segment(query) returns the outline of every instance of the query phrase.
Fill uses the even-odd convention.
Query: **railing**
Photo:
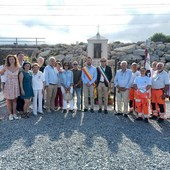
[[[16,48],[20,45],[35,45],[36,47],[41,44],[45,43],[45,38],[32,38],[18,37],[19,38],[15,37],[17,38],[13,37],[0,37],[0,45],[14,45]]]

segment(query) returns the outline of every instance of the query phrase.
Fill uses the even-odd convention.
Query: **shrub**
[[[155,33],[151,38],[152,41],[157,42],[166,42],[166,35],[165,35],[162,33]]]

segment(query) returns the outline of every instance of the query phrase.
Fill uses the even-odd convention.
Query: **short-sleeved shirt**
[[[150,85],[152,85],[151,80],[149,77],[146,76],[142,77],[144,76],[139,76],[135,78],[134,83],[135,84],[136,84],[138,89],[143,89],[145,91],[147,86]]]
[[[169,80],[168,73],[167,72],[163,70],[161,73],[158,73],[158,70],[152,77],[152,88],[155,89],[160,89],[165,87],[165,85],[169,85]]]
[[[32,71],[32,84],[33,90],[42,90],[43,88],[43,82],[45,82],[45,78],[43,73],[40,71],[39,70],[37,74],[34,74]]]

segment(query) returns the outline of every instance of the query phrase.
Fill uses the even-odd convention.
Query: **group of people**
[[[26,118],[30,116],[29,108],[31,100],[33,100],[33,115],[37,115],[38,113],[43,114],[43,108],[45,108],[48,113],[57,111],[61,109],[65,113],[69,112],[74,113],[77,111],[81,111],[94,113],[94,94],[97,90],[98,104],[98,113],[104,112],[106,115],[108,112],[108,101],[109,89],[111,88],[112,72],[111,67],[107,65],[107,59],[103,57],[100,60],[100,64],[98,67],[92,66],[92,57],[87,57],[85,65],[80,69],[77,61],[73,61],[70,66],[69,62],[62,63],[54,58],[56,57],[50,57],[46,66],[44,66],[44,58],[40,57],[32,64],[28,61],[24,61],[24,56],[21,52],[16,55],[8,55],[6,58],[4,67],[0,69],[0,74],[6,77],[4,88],[4,96],[6,100],[6,103],[9,116],[9,120],[18,119],[17,111],[20,111],[22,117]],[[116,115],[123,115],[126,117],[133,112],[137,113],[137,121],[143,120],[148,123],[148,117],[159,121],[157,122],[164,122],[166,110],[165,103],[165,98],[167,97],[169,85],[169,78],[168,74],[164,69],[164,64],[160,62],[152,64],[151,77],[146,76],[147,70],[143,67],[138,67],[137,63],[132,63],[131,70],[127,68],[128,64],[125,60],[120,63],[120,69],[115,73],[114,84],[116,96],[117,110]],[[81,106],[82,101],[84,101],[84,107]],[[151,108],[151,117],[149,112],[149,108]]]
[[[166,111],[166,109],[165,100],[169,93],[169,78],[168,74],[164,69],[164,64],[161,62],[153,62],[150,70],[146,70],[146,67],[141,67],[138,71],[138,67],[137,63],[132,63],[131,68],[131,70],[127,68],[127,63],[126,61],[122,61],[120,65],[121,69],[117,71],[116,75],[114,79],[114,84],[116,87],[117,102],[118,110],[116,114],[117,115],[123,115],[126,117],[130,114],[136,111],[137,115],[136,121],[140,121],[144,120],[147,124],[149,122],[148,118],[155,120],[157,120],[159,123],[164,122]],[[121,104],[122,102],[124,105],[124,110]],[[150,72],[149,77],[148,75],[148,71]],[[130,109],[128,111],[128,104]]]

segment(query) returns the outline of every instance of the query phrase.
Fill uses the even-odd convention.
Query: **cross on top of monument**
[[[99,30],[100,26],[98,24],[97,28],[97,32],[99,35]]]

